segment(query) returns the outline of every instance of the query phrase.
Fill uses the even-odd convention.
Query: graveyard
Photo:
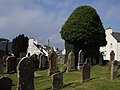
[[[113,90],[118,90],[120,89],[119,85],[120,81],[120,70],[118,70],[118,77],[116,79],[112,80],[110,79],[110,75],[108,71],[108,66],[104,66],[97,65],[93,66],[92,65],[91,70],[90,81],[84,82],[85,83],[80,83],[81,79],[80,76],[81,78],[81,71],[65,72],[63,76],[63,88],[60,90],[111,90],[115,89]],[[38,74],[38,77],[35,77],[34,80],[34,85],[35,89],[33,90],[52,90],[52,82],[51,77],[47,75],[48,70],[41,70],[43,71],[38,70],[38,71],[35,72]],[[0,76],[7,76],[11,79],[13,80],[12,86],[12,90],[16,90],[17,86],[17,77],[16,73],[12,74],[1,74]],[[60,66],[62,66],[61,64]]]
[[[98,14],[96,10],[90,6],[80,6],[76,8],[62,27],[60,32],[61,36],[61,37],[65,42],[65,54],[59,51],[59,49],[52,46],[50,46],[50,43],[48,39],[48,45],[43,45],[33,38],[28,37],[23,34],[21,34],[15,37],[12,41],[12,48],[11,46],[12,52],[9,52],[8,47],[8,41],[10,40],[5,40],[6,44],[5,48],[5,52],[1,50],[0,57],[0,90],[120,90],[120,69],[119,50],[115,50],[120,48],[120,44],[117,42],[120,42],[120,37],[118,41],[116,37],[116,36],[120,34],[112,32],[112,30],[110,27],[106,30],[107,34],[106,33],[103,26]],[[113,40],[113,42],[107,40],[111,36]],[[109,37],[105,36],[110,33]]]
[[[75,66],[75,57],[73,52],[70,52],[68,56],[67,64],[65,64],[57,63],[58,58],[56,53],[52,48],[49,52],[48,60],[49,62],[49,67],[46,69],[42,69],[38,68],[37,64],[34,62],[34,58],[28,57],[24,57],[19,61],[17,66],[15,65],[16,66],[11,65],[16,63],[10,63],[16,60],[16,58],[12,56],[8,56],[6,65],[1,72],[0,77],[0,89],[4,90],[7,86],[7,90],[9,86],[11,89],[9,90],[20,90],[18,89],[26,90],[30,90],[28,89],[35,90],[78,90],[118,90],[120,89],[119,85],[120,81],[120,75],[119,62],[114,60],[114,51],[111,51],[110,56],[110,61],[105,64],[107,65],[101,65],[97,64],[92,66],[91,59],[87,57],[85,62],[83,62],[83,58],[84,56],[83,51],[80,50],[79,55],[79,61],[84,64],[81,64],[80,67],[82,68],[76,69]],[[40,65],[42,65],[42,62],[40,61],[41,62]],[[16,69],[14,68],[15,66],[16,68]]]

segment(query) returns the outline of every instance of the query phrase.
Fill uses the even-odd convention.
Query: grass
[[[91,68],[91,80],[87,82],[81,83],[80,84],[81,76],[81,71],[65,72],[64,75],[64,85],[62,89],[60,90],[120,90],[120,77],[116,78],[118,79],[110,80],[110,75],[108,69],[108,67],[106,66],[102,66],[96,65]],[[52,88],[51,77],[47,75],[47,70],[42,70],[44,71],[36,71],[36,73],[41,76],[39,76],[34,79],[34,82],[35,90],[51,90]],[[17,80],[17,75],[15,74],[2,74],[4,75],[0,75],[1,76],[7,76],[13,80],[13,83],[12,90],[16,90]],[[120,75],[120,70],[118,70],[118,75]],[[62,66],[61,64],[60,66]]]

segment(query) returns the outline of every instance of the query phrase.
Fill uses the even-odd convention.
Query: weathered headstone
[[[104,65],[103,56],[101,52],[99,59],[99,65],[102,65],[100,66]]]
[[[75,56],[73,52],[72,51],[68,54],[67,65],[67,71],[74,71],[75,69]]]
[[[37,54],[34,54],[31,56],[30,57],[33,61],[35,68],[35,70],[38,70],[39,69],[39,65],[38,56]]]
[[[55,73],[59,72],[57,65],[57,55],[55,51],[54,53],[53,47],[49,52],[48,58],[49,62],[49,64],[48,75],[51,75]]]
[[[109,67],[109,71],[111,71],[111,66],[113,59],[114,61],[115,54],[113,50],[110,52],[110,56]]]
[[[59,72],[52,75],[52,90],[57,90],[62,88],[63,86],[63,73]]]
[[[81,82],[89,81],[90,79],[90,71],[91,63],[91,59],[89,58],[88,57],[83,65],[82,69]]]
[[[6,60],[6,72],[9,73],[15,73],[16,71],[17,62],[17,58],[14,56],[8,56]]]
[[[77,68],[79,71],[84,63],[84,51],[82,50],[80,50],[78,54],[78,64]]]
[[[0,58],[0,74],[3,74],[3,70],[4,64],[3,60]]]
[[[24,52],[20,52],[19,55],[20,55],[20,59],[21,59],[26,56],[26,53]]]
[[[38,57],[39,65],[39,69],[41,69],[42,65],[41,59],[42,55],[40,53]]]
[[[115,59],[113,62],[112,60],[111,69],[111,79],[113,79],[117,78],[118,65],[118,63]]]
[[[0,90],[12,90],[12,80],[10,78],[6,77],[1,77],[0,80]]]
[[[39,55],[39,69],[42,70],[49,68],[48,67],[48,61],[47,56],[43,55]]]
[[[34,90],[34,65],[33,60],[29,59],[31,58],[25,57],[23,58],[22,58],[18,64],[17,69],[18,83],[18,85],[17,90]]]

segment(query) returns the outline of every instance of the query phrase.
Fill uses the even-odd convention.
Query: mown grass
[[[118,78],[113,80],[110,80],[110,73],[109,75],[110,71],[109,73],[108,68],[107,66],[103,66],[95,65],[97,66],[92,66],[91,69],[91,77],[90,81],[82,83],[80,82],[81,78],[81,71],[65,72],[63,78],[64,76],[64,85],[62,89],[60,90],[120,90],[120,79],[119,74],[120,76],[120,70],[118,70]],[[38,76],[38,77],[35,78],[34,81],[35,90],[51,90],[52,88],[52,83],[51,83],[52,81],[50,76],[48,76],[47,70],[42,70],[44,71],[36,71],[36,72]],[[13,80],[13,83],[12,90],[16,90],[17,80],[17,75],[15,74],[2,74],[4,75],[0,75],[1,76],[7,76]],[[63,65],[58,66],[60,67]]]

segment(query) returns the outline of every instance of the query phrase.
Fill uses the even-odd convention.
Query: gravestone
[[[10,78],[6,77],[1,77],[0,80],[0,90],[12,90],[12,80]]]
[[[113,59],[114,61],[115,54],[113,50],[110,52],[110,56],[109,67],[109,71],[111,71],[111,66]]]
[[[82,50],[80,50],[78,54],[78,64],[77,69],[80,70],[81,70],[81,68],[84,63],[84,51]]]
[[[30,57],[33,61],[35,68],[35,70],[38,70],[39,69],[39,65],[38,56],[37,54],[34,54],[31,56]]]
[[[3,70],[4,64],[3,60],[0,58],[0,74],[3,74]]]
[[[38,57],[39,65],[39,69],[43,68],[42,67],[42,64],[41,59],[42,55],[40,53]]]
[[[72,51],[68,54],[67,67],[67,71],[74,71],[75,69],[75,56],[73,52]]]
[[[113,79],[117,78],[118,65],[118,63],[115,59],[113,62],[112,60],[111,69],[111,79]]]
[[[31,61],[31,59],[27,57],[23,57],[18,64],[17,69],[18,84],[17,90],[34,90],[34,64],[32,59]]]
[[[57,55],[55,51],[54,53],[53,47],[49,52],[48,56],[49,64],[48,75],[52,75],[53,74],[59,72],[57,65]]]
[[[104,65],[104,62],[102,53],[100,53],[99,61],[99,65],[102,65],[100,66]]]
[[[14,56],[8,56],[6,59],[6,72],[9,73],[15,73],[16,71],[17,62],[17,58]]]
[[[59,72],[52,75],[52,90],[58,90],[62,88],[63,86],[63,73]]]
[[[26,56],[26,53],[24,52],[20,52],[19,55],[20,55],[20,59],[21,59]]]
[[[89,81],[90,79],[90,71],[91,63],[91,59],[89,58],[88,57],[83,65],[82,69],[81,82]]]
[[[48,61],[47,56],[43,55],[39,55],[39,69],[42,70],[49,68],[48,67]]]

